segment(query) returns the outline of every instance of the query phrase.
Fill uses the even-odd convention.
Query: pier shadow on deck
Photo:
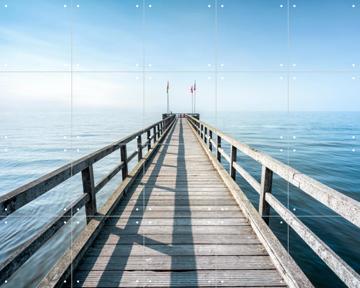
[[[197,280],[196,261],[193,243],[191,211],[188,193],[179,195],[176,194],[179,188],[187,192],[187,179],[183,130],[183,123],[179,122],[178,150],[174,153],[168,152],[170,145],[174,146],[174,143],[170,144],[174,131],[175,125],[164,142],[158,158],[153,162],[154,168],[149,175],[149,181],[140,180],[143,186],[142,192],[138,195],[126,225],[122,228],[116,226],[116,222],[120,220],[125,209],[128,205],[130,200],[134,200],[134,193],[138,187],[135,185],[124,198],[120,203],[121,207],[117,210],[119,214],[109,217],[105,226],[111,225],[111,230],[104,233],[95,241],[90,250],[90,256],[86,255],[79,266],[88,270],[81,270],[81,279],[86,279],[91,271],[96,270],[98,260],[103,251],[102,247],[107,244],[108,239],[111,235],[115,235],[119,237],[114,250],[111,253],[106,264],[103,263],[103,272],[97,284],[99,287],[120,286],[125,271],[136,271],[135,267],[128,267],[129,257],[138,257],[140,261],[146,262],[149,258],[145,255],[141,256],[130,256],[134,245],[138,245],[154,249],[160,253],[171,257],[171,265],[168,270],[171,274],[169,286],[178,286],[183,282],[183,277],[179,272],[184,271],[188,280],[192,286],[197,286]],[[174,207],[172,240],[171,244],[153,239],[149,236],[144,235],[139,231],[143,220],[145,220],[144,213],[149,207],[148,203],[152,193],[155,188],[160,188],[164,194],[167,193],[174,195]],[[156,185],[153,181],[157,179],[162,167],[176,167],[176,175],[175,188],[164,185]],[[186,243],[187,247],[185,252],[186,256],[172,255],[173,245],[179,244],[177,237],[181,235],[181,243]],[[177,156],[176,165],[165,165],[164,160],[167,155],[173,155]],[[82,285],[75,273],[72,279],[73,285],[76,286]],[[157,271],[157,268],[149,264],[148,267],[140,266],[148,271]],[[180,216],[183,221],[176,221]],[[137,177],[141,179],[144,174]],[[161,225],[157,227],[161,231]],[[111,283],[108,282],[111,276]],[[163,268],[160,271],[164,272]]]

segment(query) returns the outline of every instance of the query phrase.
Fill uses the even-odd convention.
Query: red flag
[[[166,90],[168,94],[169,92],[169,81],[167,81],[167,85]]]

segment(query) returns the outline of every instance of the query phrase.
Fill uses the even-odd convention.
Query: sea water
[[[360,112],[240,112],[205,112],[200,114],[202,119],[242,142],[260,150],[356,200],[360,201]],[[161,119],[161,113],[149,113],[142,111],[121,111],[108,109],[103,111],[59,112],[40,112],[0,113],[0,196],[47,173],[117,140]],[[309,196],[275,176],[273,187],[273,194],[308,226],[339,255],[358,272],[360,271],[360,232],[357,228]],[[25,206],[0,222],[0,261],[5,261],[21,245],[32,237],[74,200],[81,196],[82,190],[80,175],[78,174]],[[55,263],[85,226],[83,208],[76,216],[72,218],[32,257],[9,279],[6,287],[35,287],[46,273]],[[270,226],[276,235],[314,284],[319,287],[341,287],[342,283],[326,266],[286,224],[275,212],[271,211]],[[120,161],[118,153],[114,153],[94,165],[96,183]],[[238,153],[237,161],[259,181],[261,168],[259,164],[245,155]],[[97,194],[98,207],[104,204],[115,187],[121,182],[120,177],[116,177]],[[237,181],[254,205],[258,205],[258,195],[238,174]],[[129,143],[130,152],[136,149],[135,143]],[[224,149],[229,152],[230,147],[224,143]]]

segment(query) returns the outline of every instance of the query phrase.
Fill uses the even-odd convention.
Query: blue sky
[[[286,0],[80,0],[67,1],[51,0],[0,0],[0,96],[3,108],[19,109],[33,107],[51,107],[68,109],[71,104],[76,108],[89,107],[99,108],[110,107],[162,111],[166,108],[165,97],[166,80],[170,80],[171,106],[173,111],[187,111],[192,106],[188,89],[195,79],[198,84],[198,109],[203,111],[226,110],[360,110],[360,0],[307,0],[289,1],[289,7]],[[72,63],[73,77],[68,72]],[[287,74],[287,66],[292,72]]]

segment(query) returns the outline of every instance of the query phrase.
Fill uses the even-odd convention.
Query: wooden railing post
[[[147,144],[148,152],[151,148],[151,137],[150,130],[151,129],[147,130]]]
[[[217,160],[221,163],[221,154],[219,150],[220,147],[221,149],[221,136],[218,135],[217,138],[217,148],[216,152],[217,156]]]
[[[122,175],[122,179],[124,180],[128,175],[128,171],[127,154],[127,149],[126,144],[122,144],[122,146],[120,148],[121,161],[123,162]]]
[[[202,140],[203,138],[203,128],[204,128],[202,124],[200,124],[200,134]]]
[[[235,180],[236,178],[236,171],[234,167],[233,168],[233,163],[236,162],[237,158],[237,149],[236,147],[232,145],[231,147],[230,158],[230,167],[229,172],[231,177]]]
[[[260,193],[259,206],[259,213],[260,215],[267,224],[269,224],[270,206],[266,201],[265,198],[266,193],[271,193],[272,189],[272,187],[273,171],[269,169],[265,166],[262,166],[261,181]]]
[[[213,135],[212,134],[212,130],[209,130],[209,144],[208,142],[210,151],[214,150],[213,149],[211,140],[212,140]]]
[[[89,200],[85,205],[87,224],[91,219],[92,217],[96,215],[97,210],[96,205],[96,198],[94,180],[93,166],[91,165],[83,170],[82,171],[82,177],[83,189],[84,193],[88,194],[89,196]]]
[[[157,133],[156,128],[158,126],[154,126],[153,129],[154,143],[154,145],[157,140],[157,136],[156,138]]]
[[[139,162],[142,158],[142,139],[141,134],[137,136],[137,140],[138,154],[138,160]]]
[[[207,139],[208,141],[207,136],[207,128],[205,125],[204,130],[204,141],[206,145],[207,143]]]

